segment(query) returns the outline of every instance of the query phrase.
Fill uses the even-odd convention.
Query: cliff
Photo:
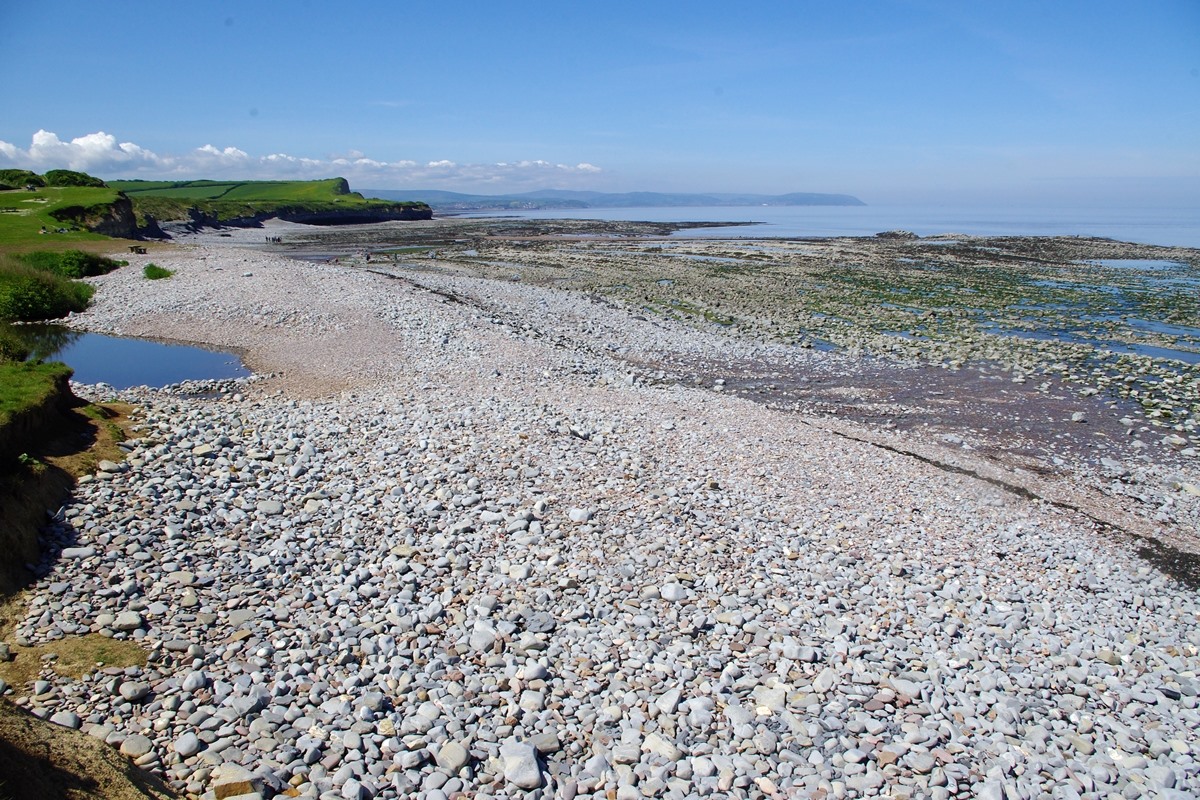
[[[242,213],[229,214],[229,209],[216,209],[193,206],[187,209],[187,221],[193,228],[214,227],[260,227],[265,220],[275,218],[285,221],[316,225],[337,225],[360,224],[393,221],[432,220],[432,210],[427,206],[414,206],[388,203],[372,207],[353,206],[348,208],[324,207],[319,204],[294,206],[288,205],[263,209],[246,213],[247,209],[239,209]],[[148,222],[153,222],[155,217],[148,217]]]
[[[38,530],[45,520],[46,509],[55,507],[64,494],[69,482],[61,480],[57,471],[29,458],[28,454],[40,455],[46,443],[61,435],[69,428],[68,417],[71,407],[78,402],[69,387],[70,369],[62,364],[31,365],[23,364],[0,365],[0,380],[24,393],[23,402],[12,408],[0,408],[0,596],[22,585],[30,577],[23,565],[36,561],[39,553]],[[38,470],[42,479],[26,483],[19,477],[30,470]]]
[[[10,197],[4,209],[39,212],[4,215],[3,226],[31,240],[44,234],[77,234],[85,230],[103,236],[128,239],[169,238],[158,222],[178,222],[194,228],[227,226],[258,227],[269,218],[316,225],[343,225],[432,218],[432,210],[426,203],[366,198],[350,189],[349,183],[342,177],[308,181],[169,181],[117,180],[106,182],[84,173],[67,170],[51,170],[44,176],[21,170],[0,170],[0,186],[21,185],[16,202]],[[34,210],[14,204],[27,201],[39,204]],[[14,234],[4,233],[5,241],[11,241]]]
[[[309,181],[216,181],[210,180],[170,181],[110,181],[108,186],[123,192],[132,199],[134,213],[144,235],[163,235],[157,223],[182,223],[192,228],[229,226],[240,227],[257,227],[270,218],[316,225],[339,225],[401,220],[432,219],[432,209],[425,203],[409,201],[369,199],[351,190],[348,181],[341,177]]]
[[[47,432],[62,426],[62,415],[77,402],[69,386],[69,380],[73,372],[62,364],[7,364],[1,371],[5,381],[13,385],[29,385],[33,387],[29,402],[12,410],[0,409],[0,474],[9,469],[19,456],[47,438]]]
[[[53,217],[60,221],[79,225],[93,232],[112,237],[134,239],[139,237],[139,231],[132,203],[124,194],[118,193],[117,198],[111,202],[89,206],[70,205],[56,209],[52,212]]]

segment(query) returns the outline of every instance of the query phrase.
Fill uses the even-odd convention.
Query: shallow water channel
[[[64,362],[74,370],[74,380],[88,384],[105,383],[119,389],[142,385],[159,388],[184,381],[241,378],[251,374],[236,354],[187,345],[165,343],[152,340],[112,336],[76,330],[58,325],[18,325],[11,329],[30,350],[29,359]]]

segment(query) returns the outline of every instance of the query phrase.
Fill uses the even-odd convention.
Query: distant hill
[[[818,205],[861,206],[866,204],[852,195],[812,193],[793,193],[778,195],[739,193],[670,193],[648,192],[610,193],[592,191],[542,190],[506,195],[478,195],[436,190],[394,190],[372,189],[363,191],[368,196],[386,199],[420,200],[439,210],[472,210],[669,207],[736,206],[807,206]]]

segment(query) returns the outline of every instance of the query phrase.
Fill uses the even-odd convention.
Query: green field
[[[62,187],[42,187],[31,191],[23,189],[0,191],[0,250],[10,252],[49,249],[64,249],[82,242],[113,241],[107,237],[87,231],[76,219],[87,216],[91,211],[100,213],[118,199],[118,191],[112,188]]]
[[[219,181],[203,180],[174,182],[154,181],[108,181],[109,187],[124,192],[135,201],[149,197],[169,198],[187,200],[272,201],[363,200],[361,194],[350,192],[347,182],[340,178],[312,181]]]

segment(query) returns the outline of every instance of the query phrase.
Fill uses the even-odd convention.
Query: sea
[[[693,228],[673,234],[676,238],[793,238],[845,236],[868,236],[888,230],[906,230],[921,236],[953,233],[984,236],[1075,236],[1100,237],[1143,244],[1200,248],[1200,206],[1184,208],[1091,208],[880,206],[757,206],[602,208],[480,212],[460,216],[541,219],[599,219],[617,221],[685,222],[752,222],[752,227]]]

